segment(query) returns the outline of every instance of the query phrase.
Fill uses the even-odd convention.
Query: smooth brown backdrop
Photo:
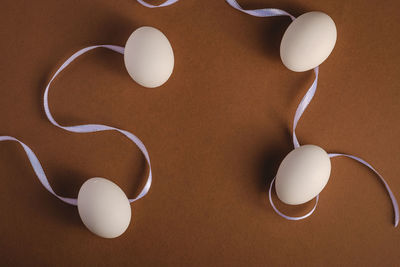
[[[138,193],[147,172],[143,159],[136,147],[118,133],[73,134],[54,127],[46,119],[42,106],[42,95],[51,75],[66,58],[79,49],[94,44],[124,44],[131,32],[139,26],[150,25],[159,28],[169,38],[175,53],[175,69],[169,81],[158,89],[145,89],[132,81],[125,70],[122,55],[102,50],[85,55],[57,78],[50,94],[50,105],[57,120],[64,125],[99,123],[120,127],[134,133],[142,139],[150,153],[154,174],[154,183],[148,196],[132,205],[133,215],[131,225],[121,237],[112,240],[102,239],[89,232],[81,222],[76,208],[63,203],[48,193],[38,181],[21,147],[11,142],[0,142],[0,265],[65,266],[278,266],[367,265],[394,266],[399,264],[400,229],[393,228],[393,213],[391,203],[382,185],[370,170],[350,159],[333,158],[331,179],[320,197],[320,204],[313,217],[297,222],[287,221],[275,214],[267,201],[267,186],[283,158],[292,148],[290,129],[297,104],[313,80],[313,72],[295,73],[284,68],[279,57],[279,41],[290,21],[286,17],[256,18],[236,11],[222,0],[210,1],[182,0],[169,8],[147,9],[133,0],[59,1],[24,1],[2,0],[0,13],[1,58],[0,71],[0,134],[15,136],[28,144],[37,154],[55,190],[62,195],[76,197],[81,184],[88,178],[98,176],[112,179],[131,197]],[[400,55],[399,50],[400,2],[395,0],[382,2],[358,0],[335,1],[285,0],[241,0],[245,8],[274,7],[284,9],[297,16],[307,11],[320,10],[332,15],[338,30],[337,44],[329,59],[321,65],[318,92],[299,124],[298,135],[301,142],[319,145],[331,152],[343,152],[361,156],[373,164],[387,180],[396,196],[400,199]],[[278,206],[292,215],[301,214],[310,209],[312,202],[298,207]]]

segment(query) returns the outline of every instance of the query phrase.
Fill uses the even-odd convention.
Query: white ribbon
[[[62,126],[55,121],[50,111],[48,101],[48,95],[51,84],[57,75],[79,56],[95,48],[105,48],[123,54],[124,52],[124,48],[119,46],[109,45],[97,45],[82,49],[75,53],[63,63],[53,76],[46,87],[43,100],[45,112],[47,117],[52,124],[60,128],[71,132],[80,133],[86,133],[104,131],[116,131],[122,134],[135,143],[143,154],[149,166],[149,173],[144,187],[137,197],[129,200],[131,203],[145,196],[148,192],[151,186],[152,180],[152,174],[150,160],[148,152],[146,148],[139,138],[130,132],[113,127],[97,124],[91,124],[71,126]],[[66,203],[77,206],[77,198],[71,198],[63,197],[55,193],[50,184],[38,159],[32,150],[25,144],[16,138],[8,136],[0,136],[0,141],[16,141],[22,146],[26,153],[35,173],[42,184],[50,193]]]
[[[244,13],[257,17],[263,17],[282,16],[288,16],[293,20],[296,18],[284,10],[272,8],[267,8],[250,10],[246,10],[241,7],[235,0],[226,0],[226,2],[234,8]]]
[[[310,211],[306,214],[298,217],[290,216],[286,215],[277,209],[273,202],[272,197],[272,187],[275,181],[276,177],[274,177],[270,184],[269,190],[268,194],[270,203],[275,212],[282,217],[288,220],[301,220],[306,218],[310,216],[315,210],[317,206],[319,198],[319,195],[316,196],[316,201],[311,211]]]
[[[74,60],[81,55],[95,48],[105,48],[119,53],[124,54],[124,47],[112,45],[97,45],[81,49],[64,62],[51,79],[46,88],[44,95],[44,108],[47,117],[52,124],[60,128],[71,132],[80,133],[86,133],[102,131],[116,131],[126,136],[130,140],[135,143],[143,154],[149,166],[149,173],[144,187],[135,199],[128,199],[131,203],[145,196],[148,192],[151,186],[152,180],[152,174],[150,160],[148,152],[141,140],[133,134],[127,131],[105,125],[93,124],[70,126],[62,126],[55,121],[50,111],[48,103],[48,94],[50,86],[55,77]],[[62,197],[55,193],[51,186],[37,157],[32,150],[25,144],[16,138],[9,136],[0,136],[0,141],[13,141],[17,142],[22,146],[26,153],[35,173],[42,184],[50,193],[66,203],[77,206],[77,198],[72,198]],[[168,0],[159,5],[151,5],[142,0],[137,0],[141,5],[151,8],[163,7],[171,5],[179,0]]]
[[[336,153],[329,153],[330,158],[338,157],[342,156],[343,157],[347,157],[357,161],[362,164],[366,166],[370,169],[379,177],[381,181],[384,185],[388,193],[391,200],[394,212],[394,226],[397,227],[399,222],[399,209],[397,201],[395,197],[388,184],[382,176],[382,175],[377,172],[375,168],[372,167],[369,163],[362,159],[358,157],[351,155]]]
[[[150,188],[152,181],[152,174],[150,160],[149,155],[146,148],[139,138],[130,132],[113,127],[97,124],[91,124],[71,126],[62,126],[56,122],[51,113],[49,107],[48,101],[48,97],[50,86],[53,81],[57,75],[79,56],[91,50],[98,48],[105,48],[123,54],[124,52],[124,48],[119,46],[109,45],[97,45],[84,48],[75,53],[63,63],[50,80],[46,87],[43,100],[44,102],[44,109],[47,117],[52,124],[58,127],[67,131],[78,133],[86,133],[104,131],[116,131],[126,136],[130,140],[135,143],[143,154],[149,166],[149,172],[147,180],[144,187],[137,197],[133,199],[129,199],[130,202],[133,202],[145,196],[148,192]],[[42,183],[48,183],[47,179],[43,182],[39,176]]]
[[[146,2],[142,0],[137,0],[137,2],[138,2],[144,6],[148,7],[149,8],[155,8],[168,6],[173,4],[177,2],[179,0],[168,0],[163,3],[159,4],[160,5],[155,5],[149,4]]]
[[[317,87],[318,80],[319,66],[313,69],[315,74],[315,79],[311,86],[307,91],[298,106],[295,113],[292,132],[293,138],[293,143],[295,148],[299,147],[300,145],[296,135],[295,130],[300,119],[303,113],[313,98],[315,94]],[[362,159],[358,157],[350,155],[345,154],[333,153],[329,153],[329,157],[332,158],[341,156],[350,158],[359,162],[366,166],[370,169],[379,177],[381,181],[384,185],[388,193],[391,200],[394,212],[394,224],[396,228],[399,221],[399,209],[397,201],[389,186],[382,176],[368,163]],[[245,10],[234,0],[226,0],[226,2],[234,8],[240,11],[253,16],[260,17],[283,16],[289,16],[293,20],[296,18],[284,10],[269,8],[265,9]],[[315,204],[311,211],[306,214],[302,216],[296,217],[286,215],[277,209],[273,202],[271,194],[273,184],[276,178],[273,178],[270,185],[268,194],[270,203],[275,212],[282,217],[289,220],[299,220],[304,219],[308,217],[314,212],[316,208],[318,203],[319,195],[317,195]]]
[[[317,88],[319,69],[319,67],[314,68],[315,78],[311,86],[300,102],[296,110],[296,112],[294,118],[292,133],[293,139],[293,143],[295,148],[299,147],[300,145],[296,135],[295,130],[300,119],[305,110],[313,98],[315,94]]]
[[[130,140],[135,143],[143,154],[149,166],[149,173],[144,187],[135,199],[128,199],[131,203],[145,196],[148,192],[151,186],[152,180],[152,174],[150,160],[148,152],[141,140],[133,134],[127,131],[105,125],[93,124],[70,126],[62,126],[55,121],[50,111],[48,103],[48,93],[52,82],[58,74],[70,64],[74,60],[81,55],[95,48],[105,48],[119,53],[124,54],[124,47],[112,45],[97,45],[84,48],[75,53],[63,63],[53,76],[47,86],[44,95],[44,108],[47,117],[52,124],[60,128],[71,132],[80,133],[86,133],[102,131],[116,131],[126,136]],[[25,144],[16,138],[9,136],[0,136],[0,141],[13,141],[17,142],[22,146],[26,153],[35,173],[42,184],[50,193],[66,203],[77,206],[77,198],[72,198],[62,197],[55,193],[51,186],[37,157],[32,150]],[[150,8],[162,7],[174,4],[177,0],[168,0],[159,5],[152,5],[147,3],[142,0],[136,0],[141,4]]]

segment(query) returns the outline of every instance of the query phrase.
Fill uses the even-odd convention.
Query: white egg
[[[314,145],[303,145],[291,151],[280,164],[276,177],[275,186],[278,198],[284,203],[294,205],[302,204],[309,201],[318,195],[323,189],[329,180],[331,169],[331,164],[329,156],[322,148]]]
[[[83,222],[88,229],[95,234],[101,237],[108,238],[114,238],[120,236],[128,228],[131,218],[131,207],[128,199],[123,191],[115,183],[103,178],[91,178],[82,185],[79,192],[77,201],[79,214]]]
[[[160,86],[168,80],[172,73],[174,65],[174,54],[170,42],[162,32],[157,29],[152,27],[145,26],[139,28],[133,32],[127,41],[124,52],[124,60],[127,71],[134,81],[145,87],[152,88]]]
[[[283,64],[289,69],[296,72],[301,72],[313,69],[325,61],[332,51],[335,45],[337,37],[337,32],[335,24],[331,17],[326,14],[321,12],[313,11],[304,14],[295,19],[289,26],[285,32],[280,45],[280,54]]]

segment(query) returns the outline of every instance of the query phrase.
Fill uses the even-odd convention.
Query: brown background
[[[2,0],[0,18],[1,50],[0,79],[0,134],[15,136],[28,144],[38,155],[54,189],[62,195],[74,197],[85,180],[95,176],[106,177],[116,182],[132,198],[139,190],[145,177],[144,162],[137,148],[118,133],[73,134],[54,127],[45,118],[41,100],[45,85],[58,66],[76,50],[94,44],[124,44],[131,32],[139,26],[150,25],[162,30],[172,43],[176,61],[173,75],[163,87],[147,90],[132,81],[125,70],[122,56],[109,51],[95,51],[81,58],[56,79],[50,95],[50,105],[57,120],[63,124],[101,123],[123,128],[137,134],[148,147],[154,168],[154,183],[149,195],[133,205],[132,223],[123,236],[112,240],[102,239],[90,233],[82,224],[76,209],[54,198],[38,182],[23,151],[15,142],[0,143],[0,265],[81,266],[131,265],[138,266],[236,266],[296,265],[301,266],[342,265],[399,265],[400,230],[393,227],[393,213],[390,201],[381,183],[368,169],[349,159],[333,159],[331,179],[321,195],[319,208],[312,217],[300,222],[287,221],[276,215],[267,202],[266,185],[274,175],[282,159],[292,148],[289,130],[297,104],[313,80],[313,72],[295,73],[284,68],[279,59],[279,41],[289,23],[289,18],[255,18],[234,10],[223,1],[183,0],[168,8],[148,9],[131,0],[105,1],[26,1]],[[297,16],[307,11],[320,10],[332,16],[338,27],[338,40],[332,56],[321,66],[319,88],[315,98],[299,124],[298,135],[301,142],[319,145],[331,152],[343,152],[361,156],[373,164],[388,181],[396,196],[400,199],[400,131],[399,118],[400,106],[399,1],[378,1],[242,0],[245,8],[271,7],[282,8]],[[313,204],[309,203],[298,207],[279,206],[292,215],[305,213]]]

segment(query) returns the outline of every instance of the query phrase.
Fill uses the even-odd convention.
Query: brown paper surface
[[[104,44],[124,45],[132,30],[145,25],[154,26],[166,34],[175,51],[175,68],[170,80],[160,88],[145,89],[131,80],[124,67],[122,55],[99,48],[78,59],[56,79],[50,92],[50,106],[57,121],[64,125],[99,123],[129,130],[141,138],[149,150],[154,174],[153,187],[145,198],[133,204],[131,225],[121,237],[110,240],[99,238],[87,230],[81,222],[76,208],[63,203],[46,191],[36,177],[21,147],[11,142],[0,142],[0,266],[329,266],[394,266],[399,264],[400,229],[393,228],[393,211],[388,195],[375,175],[365,167],[349,159],[333,158],[331,179],[320,196],[320,203],[314,215],[300,222],[287,221],[274,213],[267,200],[267,185],[275,174],[281,160],[292,148],[290,129],[296,106],[314,79],[313,72],[295,73],[285,69],[279,58],[279,42],[290,21],[288,17],[256,18],[236,11],[223,1],[182,0],[173,6],[149,10],[133,0],[104,1],[23,1],[3,0],[0,13],[1,53],[0,76],[0,134],[15,136],[30,146],[38,156],[53,188],[63,196],[76,197],[80,186],[86,179],[99,176],[115,181],[130,198],[139,192],[147,171],[138,149],[119,133],[74,134],[54,127],[46,118],[41,104],[45,86],[56,69],[74,52],[89,45]],[[337,24],[338,38],[333,54],[320,66],[320,78],[316,96],[299,123],[297,132],[301,144],[317,144],[330,152],[342,152],[360,156],[376,167],[387,180],[396,196],[400,199],[400,104],[399,1],[377,1],[242,0],[244,8],[274,7],[284,9],[296,16],[308,11],[319,10],[328,13]],[[297,207],[278,206],[291,215],[300,215],[309,210],[313,202]]]

